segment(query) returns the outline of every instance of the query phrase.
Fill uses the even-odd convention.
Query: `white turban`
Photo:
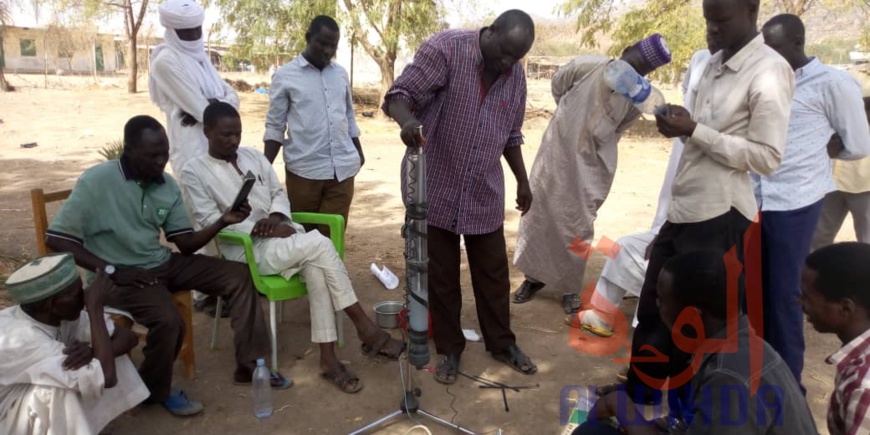
[[[190,29],[202,26],[204,19],[204,9],[192,0],[169,0],[159,5],[159,17],[161,25],[168,29]]]

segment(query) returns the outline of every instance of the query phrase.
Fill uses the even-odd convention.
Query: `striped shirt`
[[[406,101],[423,127],[423,133],[426,138],[426,188],[429,207],[428,224],[460,234],[486,234],[496,231],[503,225],[505,205],[504,176],[500,159],[506,148],[518,146],[524,142],[521,132],[526,104],[526,82],[522,66],[518,63],[504,73],[487,89],[482,81],[483,59],[479,44],[480,30],[448,30],[435,35],[422,45],[409,65],[386,94],[383,108],[386,113],[389,101],[399,99]]]
[[[828,428],[831,435],[847,435],[870,434],[870,415],[868,411],[870,407],[870,377],[867,372],[870,368],[870,328],[862,334],[848,343],[828,358],[826,362],[836,367],[835,386],[830,402],[827,419]]]

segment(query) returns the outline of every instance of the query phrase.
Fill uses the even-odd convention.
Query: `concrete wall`
[[[94,43],[102,46],[103,72],[108,73],[113,73],[117,71],[114,35],[98,34],[95,42],[85,42],[77,43],[71,57],[67,58],[60,57],[58,35],[46,37],[45,29],[13,27],[7,27],[2,36],[3,50],[6,70],[13,72],[32,73],[43,73],[47,66],[48,72],[53,74],[61,70],[78,74],[87,73],[92,73],[94,69]],[[21,40],[31,40],[35,42],[36,56],[22,56]]]

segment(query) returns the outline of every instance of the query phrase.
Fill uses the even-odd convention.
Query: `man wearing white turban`
[[[202,117],[205,109],[211,102],[220,101],[228,103],[238,109],[239,101],[236,92],[221,79],[206,53],[202,33],[204,14],[203,8],[191,0],[169,0],[159,5],[159,21],[166,29],[163,42],[153,50],[149,83],[149,90],[152,101],[167,115],[166,123],[170,144],[170,164],[174,174],[180,175],[183,167],[186,162],[207,152],[208,144],[203,132]]]

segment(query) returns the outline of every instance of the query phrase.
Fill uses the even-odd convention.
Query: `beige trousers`
[[[282,274],[286,279],[298,272],[307,286],[311,320],[311,340],[315,343],[329,343],[337,341],[336,319],[335,312],[343,310],[358,302],[347,272],[343,263],[330,240],[316,230],[309,232],[296,234],[287,238],[276,238],[260,239],[255,242],[254,249],[260,273],[267,274]]]

